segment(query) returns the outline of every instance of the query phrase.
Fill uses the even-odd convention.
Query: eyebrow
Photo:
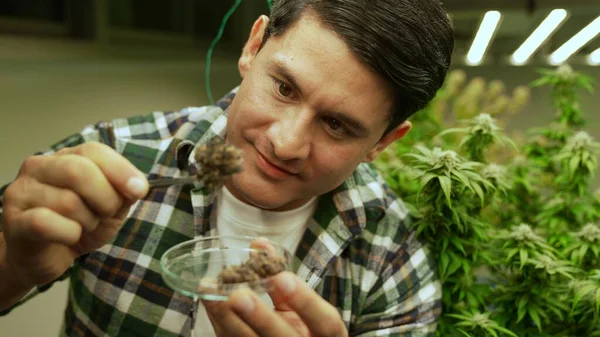
[[[359,135],[363,135],[368,133],[368,129],[362,122],[355,118],[341,112],[337,111],[328,111],[327,114],[330,117],[338,120],[350,127],[353,131]],[[301,88],[298,84],[294,75],[289,69],[284,62],[280,60],[276,60],[270,64],[269,69],[283,77],[288,83],[301,93],[302,92]]]

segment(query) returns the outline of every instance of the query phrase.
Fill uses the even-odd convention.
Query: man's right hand
[[[101,247],[116,235],[133,202],[147,195],[148,183],[144,174],[122,156],[111,148],[99,143],[87,143],[74,147],[62,149],[53,155],[41,155],[29,157],[22,165],[18,175],[5,191],[3,202],[4,235],[6,242],[6,257],[8,266],[21,283],[30,287],[52,281],[64,273],[77,257]]]

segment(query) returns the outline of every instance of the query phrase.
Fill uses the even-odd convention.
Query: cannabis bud
[[[600,227],[597,225],[593,223],[589,223],[582,227],[581,229],[578,233],[574,234],[574,236],[579,237],[584,240],[587,241],[592,242],[596,241],[600,242]]]
[[[530,225],[523,223],[517,226],[512,226],[510,234],[510,238],[519,241],[543,241],[543,238],[534,233]]]
[[[556,71],[557,75],[563,79],[568,80],[572,78],[575,74],[571,66],[567,64],[563,64],[559,66]]]
[[[213,189],[222,185],[225,179],[229,176],[240,171],[242,167],[242,151],[233,146],[225,144],[222,140],[216,138],[206,144],[202,144],[196,149],[195,158],[199,169],[196,175],[199,181],[203,183],[203,186],[209,189]]]
[[[498,128],[496,125],[495,121],[490,114],[484,113],[482,113],[473,118],[473,127],[472,131],[480,131],[487,134],[492,133],[492,132],[497,130]]]
[[[449,170],[451,170],[457,166],[460,162],[459,158],[456,152],[451,150],[447,150],[443,151],[433,151],[438,155],[436,159],[436,165],[434,166],[440,167],[444,167],[448,169]]]
[[[594,142],[592,138],[589,134],[584,131],[580,131],[575,134],[575,135],[568,139],[567,147],[568,146],[574,150],[579,150],[584,149],[594,144]]]

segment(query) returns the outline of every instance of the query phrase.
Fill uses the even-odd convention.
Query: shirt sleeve
[[[381,278],[369,293],[365,307],[355,323],[352,327],[351,336],[367,337],[376,336],[411,337],[435,337],[438,321],[442,311],[442,288],[436,272],[434,256],[427,247],[418,242],[412,235],[396,254],[391,263],[386,266],[381,274]]]
[[[50,155],[63,148],[76,146],[86,142],[95,141],[101,142],[112,146],[114,142],[114,138],[110,124],[103,122],[85,127],[81,132],[73,134],[54,144],[42,151],[35,153],[35,155]],[[0,316],[4,316],[17,307],[23,304],[40,293],[47,291],[57,282],[62,281],[68,278],[70,273],[70,268],[65,273],[55,280],[47,284],[39,285],[35,287],[15,304],[3,310],[0,310]],[[4,223],[3,216],[4,193],[10,183],[0,187],[0,233],[3,232]]]

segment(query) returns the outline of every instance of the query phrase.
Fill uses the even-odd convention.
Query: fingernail
[[[127,185],[127,189],[132,195],[136,196],[141,197],[144,192],[146,188],[146,184],[148,184],[142,179],[137,177],[133,177],[128,180]]]
[[[250,296],[248,295],[240,295],[233,304],[234,309],[239,312],[247,314],[251,313],[255,307],[254,302]]]
[[[282,274],[277,280],[277,285],[280,290],[285,294],[283,295],[288,295],[294,292],[296,288],[296,284],[295,280],[291,275],[287,274]]]

